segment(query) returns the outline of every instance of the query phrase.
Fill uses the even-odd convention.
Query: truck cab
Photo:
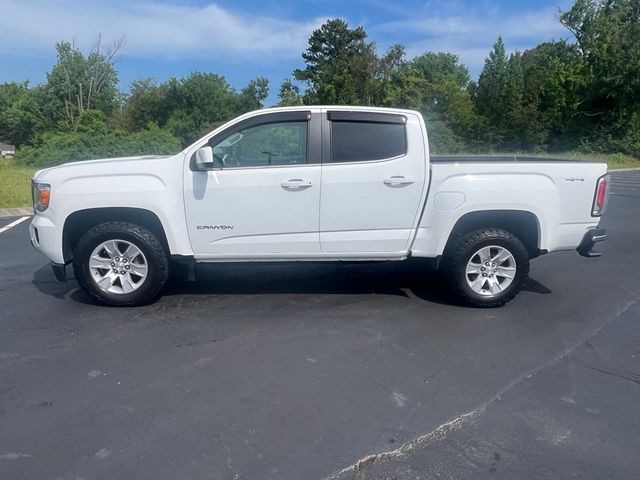
[[[406,255],[416,227],[428,180],[428,150],[421,117],[412,112],[393,112],[308,109],[280,112],[271,112],[249,117],[197,144],[187,154],[184,189],[185,211],[192,248],[198,260],[229,258],[249,260],[258,257],[289,259],[357,258],[382,259],[401,258]]]

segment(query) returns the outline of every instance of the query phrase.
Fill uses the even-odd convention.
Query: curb
[[[636,171],[640,170],[640,167],[635,167],[631,168],[627,168],[615,169],[615,168],[607,170],[610,172],[621,172],[632,171]]]
[[[29,216],[33,215],[33,210],[28,207],[18,207],[15,208],[0,209],[0,218],[6,217],[23,216]]]

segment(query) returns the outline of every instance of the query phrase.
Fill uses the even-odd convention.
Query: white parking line
[[[26,220],[30,218],[29,216],[24,216],[1,228],[0,229],[0,234],[10,229]]]

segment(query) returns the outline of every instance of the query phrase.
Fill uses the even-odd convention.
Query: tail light
[[[46,210],[49,206],[51,193],[51,186],[48,184],[32,182],[32,196],[33,206],[34,210],[38,212],[42,212]]]
[[[592,209],[591,215],[595,217],[603,215],[606,210],[608,202],[608,187],[610,182],[610,178],[608,174],[606,174],[598,179],[596,186],[595,194]]]

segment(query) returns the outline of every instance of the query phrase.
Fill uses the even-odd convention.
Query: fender
[[[453,172],[451,176],[438,179],[438,175],[446,174],[445,165],[434,170],[432,193],[428,198],[425,210],[412,251],[412,255],[431,257],[442,255],[452,235],[460,233],[461,229],[471,229],[493,226],[514,230],[525,242],[532,256],[537,256],[547,248],[548,225],[556,223],[557,190],[553,180],[545,174],[535,173],[468,173],[460,174]],[[528,202],[529,198],[537,203]]]

